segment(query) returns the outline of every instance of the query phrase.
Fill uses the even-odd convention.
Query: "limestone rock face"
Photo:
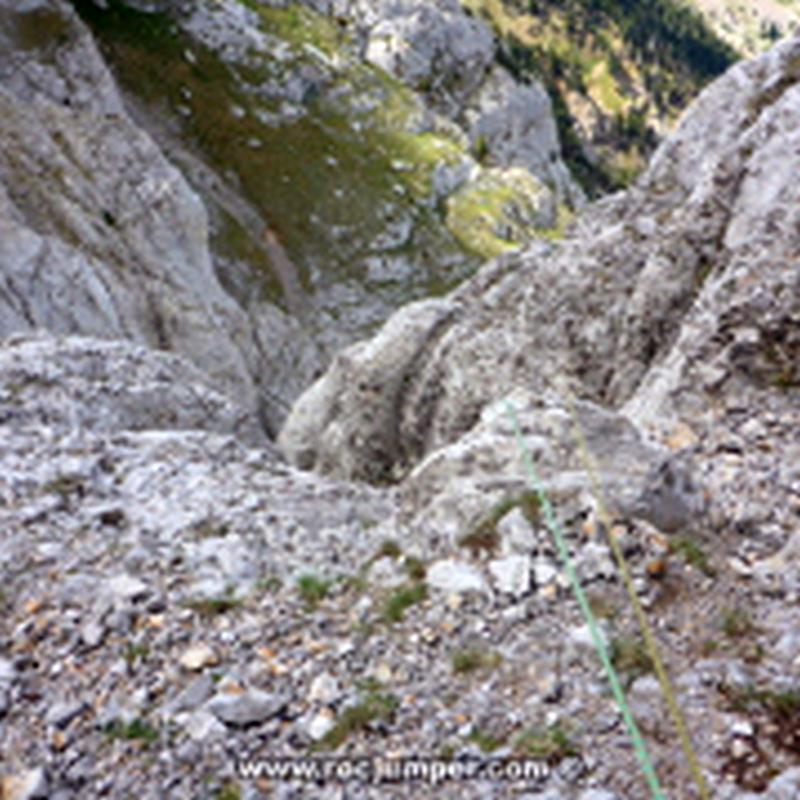
[[[400,78],[411,86],[429,95],[452,114],[461,107],[466,97],[473,93],[481,83],[494,57],[492,35],[484,24],[464,14],[458,0],[404,0],[404,2],[383,3],[379,12],[379,19],[369,30],[365,54],[368,60]]]
[[[397,426],[397,398],[402,396],[405,379],[405,366],[424,350],[432,329],[446,324],[456,309],[451,303],[439,300],[428,300],[406,306],[396,313],[374,339],[355,344],[338,355],[325,376],[313,384],[294,405],[288,423],[281,432],[280,445],[291,461],[306,469],[317,468],[333,474],[357,475],[378,482],[390,479],[394,473],[401,434]],[[355,420],[339,416],[338,398],[351,392],[362,401]],[[364,430],[360,430],[360,422],[369,422]],[[351,387],[353,379],[359,383]]]
[[[463,114],[472,141],[485,149],[497,163],[509,167],[515,166],[527,169],[553,189],[557,197],[575,207],[583,205],[583,195],[561,159],[558,136],[550,98],[540,83],[521,84],[514,80],[507,70],[494,64],[476,91],[471,94]]]
[[[702,261],[696,298],[657,363],[638,386],[627,407],[643,420],[708,414],[714,398],[748,405],[767,392],[783,389],[788,401],[800,383],[800,271],[797,264],[800,253],[800,187],[790,178],[800,166],[800,39],[795,38],[756,60],[737,67],[705,93],[691,109],[675,137],[659,152],[638,197],[652,209],[660,187],[674,186],[673,192],[684,199],[680,220],[687,243]],[[646,333],[647,318],[670,300],[663,296],[666,279],[673,298],[680,292],[678,270],[674,267],[644,273],[634,297],[634,323],[627,334],[629,340]],[[627,397],[632,382],[619,379],[614,397]],[[711,140],[711,153],[704,158],[699,150],[701,136]],[[709,130],[708,120],[718,120]]]
[[[705,511],[701,489],[693,483],[690,464],[676,460],[667,449],[647,441],[626,417],[585,401],[577,402],[574,409],[554,396],[542,399],[520,388],[498,402],[487,406],[472,429],[453,443],[435,450],[422,460],[403,481],[400,497],[403,519],[423,539],[441,547],[457,546],[460,538],[478,525],[488,509],[524,496],[532,487],[517,446],[514,418],[519,423],[524,446],[530,454],[547,495],[563,519],[571,519],[595,505],[591,483],[575,438],[578,425],[596,464],[598,478],[609,513],[616,517],[644,519],[666,533],[686,528]]]
[[[709,484],[722,488],[715,513],[719,521],[744,533],[767,532],[775,544],[782,541],[782,531],[793,529],[798,503],[798,484],[791,471],[800,429],[800,189],[792,178],[800,168],[800,41],[797,37],[756,60],[733,70],[688,113],[682,133],[661,154],[652,171],[662,186],[676,177],[688,188],[691,171],[698,175],[698,185],[689,190],[685,212],[695,241],[703,242],[701,282],[694,300],[656,360],[625,403],[624,410],[640,425],[663,433],[686,427],[700,443],[695,448],[705,456]],[[665,284],[654,272],[645,285],[629,337],[648,330],[647,316],[669,300],[658,292]],[[697,156],[697,140],[705,119],[718,119],[714,134],[718,149],[715,160],[701,161]],[[617,397],[625,399],[630,382],[619,380]],[[666,285],[678,286],[674,268]],[[764,503],[764,492],[769,485],[771,500]]]
[[[254,412],[259,404],[247,363],[252,351],[246,317],[221,287],[213,271],[207,245],[207,218],[202,203],[180,174],[163,156],[148,135],[132,124],[125,112],[110,76],[87,33],[68,5],[53,0],[29,6],[7,3],[1,9],[14,47],[0,54],[0,130],[4,144],[0,160],[0,335],[43,327],[56,332],[129,339],[153,347],[178,351],[206,371],[220,388],[238,396]],[[42,26],[59,27],[60,36],[54,37]]]
[[[470,439],[481,434],[486,407],[520,388],[537,397],[562,398],[565,385],[585,400],[622,409],[637,425],[665,439],[681,423],[695,429],[694,448],[706,456],[705,468],[713,483],[723,478],[710,452],[752,415],[772,415],[760,424],[788,430],[796,416],[800,314],[797,161],[800,114],[800,39],[793,39],[753,62],[739,65],[706,90],[684,118],[676,134],[660,148],[650,169],[631,190],[588,208],[564,243],[541,243],[495,261],[438,305],[435,315],[404,308],[374,339],[351,348],[298,403],[280,437],[290,458],[297,460],[295,442],[302,441],[302,463],[336,475],[372,479],[378,463],[380,474],[425,474],[453,447],[456,464]],[[762,459],[752,472],[763,481],[775,459]],[[492,465],[499,459],[500,438],[490,449]]]
[[[0,7],[3,22],[0,35],[3,46],[0,52],[0,77],[3,87],[14,97],[28,103],[46,99],[57,105],[96,114],[122,114],[123,106],[113,79],[103,63],[91,38],[79,23],[70,7],[59,0],[28,0],[20,3],[13,0],[3,0]]]
[[[743,2],[718,4],[712,0],[693,0],[692,4],[703,14],[707,23],[715,33],[746,57],[751,57],[772,47],[777,39],[797,30],[800,23],[800,7],[795,0],[786,0],[774,3],[766,3],[755,0],[743,0]]]
[[[231,778],[230,753],[251,753],[256,739],[281,758],[306,758],[312,742],[358,748],[474,755],[488,738],[534,753],[545,744],[560,760],[538,797],[644,797],[626,730],[619,725],[562,563],[520,455],[521,439],[553,504],[605,641],[616,649],[670,797],[690,796],[689,775],[636,653],[624,654],[636,629],[596,513],[598,503],[575,432],[581,430],[637,592],[653,617],[690,730],[709,731],[694,743],[716,800],[744,797],[732,780],[752,762],[765,797],[797,797],[796,705],[789,700],[800,657],[800,39],[733,70],[701,97],[636,186],[585,210],[560,242],[546,240],[496,258],[454,292],[402,305],[373,336],[349,345],[294,405],[277,449],[265,439],[279,408],[325,360],[308,320],[324,328],[326,317],[273,306],[234,257],[209,256],[206,213],[197,194],[127,113],[87,33],[62,0],[0,0],[0,682],[1,796],[219,797],[248,789]],[[220,0],[191,16],[209,47],[177,48],[182,78],[246,51],[252,20],[268,6]],[[303,41],[293,47],[264,33],[252,41],[286,60],[275,94],[312,94],[340,69],[340,53]],[[433,156],[424,193],[438,209],[491,176],[495,195],[504,188],[501,175],[457,150],[449,160]],[[408,214],[388,215],[376,238],[387,247],[364,262],[379,282],[412,280],[398,254],[414,240]],[[556,212],[558,190],[525,171],[529,205],[500,200],[508,224],[536,228]],[[211,213],[253,210],[207,165],[175,150],[170,156],[215,196]],[[485,779],[438,786],[443,800],[478,800],[507,790]],[[375,13],[391,4],[313,0],[325,14]],[[321,22],[301,7],[262,17],[307,30]],[[366,288],[332,282],[344,308],[359,310]],[[316,107],[301,100],[273,112],[310,120]],[[508,140],[508,158],[527,160],[524,131]],[[442,143],[430,129],[409,134],[413,148]],[[383,159],[393,185],[416,168]],[[228,122],[265,108],[219,105]],[[329,152],[338,179],[361,174]],[[259,228],[259,236],[283,259],[279,237]],[[428,48],[423,31],[408,30],[408,39]],[[363,797],[385,797],[385,787],[364,787]],[[428,5],[447,19],[453,2]],[[138,8],[164,8],[159,0],[135,0]]]
[[[85,20],[99,26],[140,25],[156,33],[169,75],[182,75],[154,107],[148,106],[146,70],[119,90],[85,25],[65,0],[32,0],[21,5],[4,0],[0,65],[0,130],[5,144],[0,159],[0,334],[43,328],[57,333],[119,338],[180,353],[206,372],[216,387],[244,402],[271,434],[280,427],[289,405],[341,347],[372,330],[399,305],[469,273],[482,258],[513,248],[557,223],[562,207],[579,203],[562,163],[550,107],[539,87],[520,87],[494,61],[494,41],[487,25],[466,15],[458,2],[307,3],[319,14],[306,13],[298,29],[285,2],[258,9],[231,0],[217,4],[149,1],[78,6]],[[286,165],[295,128],[326,156],[276,177],[274,163]],[[354,160],[379,176],[352,188]],[[495,167],[484,169],[472,153],[482,136]],[[330,135],[343,111],[352,118],[354,133]],[[345,20],[354,30],[354,42],[319,13]],[[202,131],[228,129],[217,150]],[[210,97],[206,80],[193,81],[195,68],[214,75]],[[477,198],[486,210],[479,225],[472,224]],[[403,83],[389,83],[371,64],[386,69]],[[525,109],[514,131],[502,120]],[[139,62],[153,57],[143,42]],[[304,185],[313,169],[318,173],[310,190]]]

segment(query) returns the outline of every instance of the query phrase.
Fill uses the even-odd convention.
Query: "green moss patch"
[[[501,170],[491,169],[485,171],[477,180],[466,185],[448,198],[446,221],[448,226],[464,247],[484,258],[490,258],[519,247],[536,236],[539,232],[553,228],[552,197],[548,189],[529,173],[520,169]]]
[[[344,709],[337,719],[333,727],[315,747],[316,750],[335,750],[342,746],[348,738],[363,731],[373,724],[390,720],[399,706],[399,700],[394,694],[378,691],[369,691],[360,702]]]

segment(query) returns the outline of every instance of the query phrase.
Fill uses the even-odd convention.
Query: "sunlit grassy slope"
[[[388,76],[349,56],[349,33],[329,19],[296,5],[283,9],[254,6],[263,32],[275,38],[275,53],[254,54],[243,61],[227,60],[189,37],[168,15],[137,12],[113,0],[105,11],[87,0],[73,2],[98,38],[119,82],[185,145],[255,209],[263,224],[273,230],[300,271],[307,289],[350,280],[368,284],[367,268],[373,256],[407,257],[411,267],[401,288],[402,299],[444,291],[479,262],[442,223],[442,212],[431,200],[431,176],[437,165],[456,162],[469,147],[456,136],[418,129],[419,104],[411,92]],[[280,302],[280,289],[270,271],[251,221],[222,210],[214,230],[216,251],[263,267],[263,288],[267,297]],[[318,76],[291,119],[264,88],[304,69]]]
[[[704,16],[709,26],[723,39],[745,56],[751,56],[763,51],[774,45],[776,41],[798,29],[800,25],[800,0],[690,0]]]

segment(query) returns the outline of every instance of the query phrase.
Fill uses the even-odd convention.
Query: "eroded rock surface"
[[[260,405],[253,376],[257,362],[245,314],[221,288],[213,269],[207,245],[207,217],[201,201],[149,137],[130,121],[109,73],[90,37],[69,6],[55,0],[21,8],[11,2],[0,8],[6,32],[14,46],[0,54],[0,128],[4,142],[0,162],[0,334],[42,328],[57,332],[125,339],[184,354],[207,373],[219,388],[237,396],[254,414]]]
[[[768,395],[790,409],[797,385],[798,247],[793,155],[799,110],[797,62],[800,44],[795,38],[760,59],[736,67],[703,94],[673,138],[661,148],[648,172],[629,192],[597,204],[581,218],[567,242],[540,244],[486,266],[475,278],[435,305],[403,308],[374,339],[343,352],[322,380],[299,400],[280,437],[287,455],[336,475],[368,479],[408,467],[472,430],[485,406],[520,386],[537,395],[556,390],[563,379],[582,397],[617,407],[627,402],[635,422],[680,408],[688,420],[713,407],[712,396],[731,403]]]
[[[403,481],[400,496],[404,517],[420,538],[442,547],[454,547],[479,525],[484,515],[510,501],[512,505],[531,491],[531,478],[520,456],[514,429],[518,425],[543,487],[562,519],[578,519],[597,504],[577,436],[582,436],[596,470],[596,480],[611,518],[644,519],[662,531],[672,533],[691,529],[704,512],[704,498],[699,486],[693,484],[690,465],[674,458],[668,449],[646,442],[627,418],[586,401],[576,402],[574,407],[553,396],[544,399],[521,389],[486,407],[474,427],[452,444],[437,449],[424,458]],[[537,516],[537,522],[544,525],[542,516]]]
[[[252,414],[213,388],[207,375],[182,358],[122,341],[109,341],[78,337],[56,339],[48,335],[27,336],[19,334],[5,340],[0,355],[0,416],[4,425],[18,429],[51,428],[63,434],[72,433],[78,436],[90,431],[110,434],[122,430],[202,430],[233,435],[255,446],[269,447],[265,435]]]

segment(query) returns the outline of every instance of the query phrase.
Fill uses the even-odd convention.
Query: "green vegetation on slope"
[[[519,79],[534,77],[543,81],[552,98],[566,162],[591,195],[623,187],[642,170],[661,133],[709,80],[722,72],[738,58],[735,52],[712,33],[697,13],[675,0],[534,0],[463,0],[466,7],[490,21],[502,42],[500,58]]]
[[[0,20],[0,42],[3,48],[16,49],[24,51],[39,50],[39,57],[46,61],[49,50],[67,41],[69,37],[70,25],[61,13],[43,7],[27,10],[23,8],[16,12],[5,12]]]
[[[436,166],[458,160],[468,146],[439,133],[419,132],[415,126],[419,108],[413,93],[385,74],[351,57],[349,33],[334,21],[296,4],[282,9],[251,4],[263,33],[277,46],[228,60],[191,38],[167,14],[138,12],[115,0],[102,10],[89,0],[74,0],[75,7],[97,36],[120,84],[179,137],[184,146],[241,194],[278,239],[299,271],[306,290],[353,280],[367,286],[369,259],[385,256],[409,259],[413,268],[402,286],[384,288],[401,294],[390,303],[446,290],[478,263],[442,223],[442,213],[431,201],[431,177]],[[225,212],[215,227],[213,246],[221,253],[264,269],[260,287],[269,299],[280,300],[280,291],[259,241],[263,230],[254,231],[248,221]],[[290,104],[275,89],[302,72],[306,77],[303,94]]]

